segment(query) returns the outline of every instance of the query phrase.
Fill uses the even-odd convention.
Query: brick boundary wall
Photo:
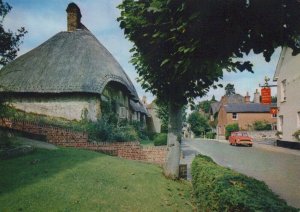
[[[29,122],[17,120],[2,118],[0,121],[0,127],[11,129],[32,134],[45,136],[47,142],[58,146],[68,147],[72,147],[95,151],[126,159],[143,161],[157,164],[162,165],[164,164],[166,159],[167,153],[167,147],[142,147],[139,142],[89,142],[87,133],[80,132],[76,132],[71,130],[61,128],[48,125],[41,125],[33,122]]]

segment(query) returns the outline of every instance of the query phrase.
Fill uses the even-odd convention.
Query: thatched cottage
[[[86,118],[94,121],[101,117],[103,102],[113,103],[113,110],[118,113],[120,118],[128,118],[132,117],[131,113],[138,113],[143,116],[147,113],[139,102],[138,96],[132,83],[122,68],[110,53],[81,22],[81,13],[79,8],[76,4],[72,3],[67,6],[67,31],[59,32],[36,48],[21,56],[14,61],[2,68],[0,79],[0,95],[8,94],[11,105],[17,109],[28,112],[73,120],[79,120],[85,117]]]

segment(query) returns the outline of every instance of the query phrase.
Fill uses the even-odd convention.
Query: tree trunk
[[[165,176],[166,176],[173,179],[177,179],[179,176],[180,151],[181,134],[182,124],[182,106],[177,105],[173,103],[170,100],[169,105],[169,116],[168,131],[168,135],[167,142],[168,152],[166,162],[164,168],[164,172]]]

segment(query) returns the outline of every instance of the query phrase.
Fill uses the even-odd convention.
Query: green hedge
[[[266,130],[272,130],[272,127],[270,123],[266,121],[255,121],[253,124],[254,131],[255,130],[259,131]]]
[[[212,159],[206,156],[198,155],[194,160],[192,164],[192,183],[198,209],[201,211],[272,211],[298,211],[298,210],[287,205],[285,201],[281,199],[269,189],[267,185],[263,182],[250,177],[245,176],[227,168],[222,167],[213,162]]]
[[[238,131],[239,131],[239,127],[237,123],[232,123],[234,124],[228,124],[225,128],[226,131],[225,134],[226,139],[228,139],[231,134],[231,132]]]
[[[167,145],[167,133],[160,133],[156,135],[154,139],[154,145],[156,146],[160,146]]]

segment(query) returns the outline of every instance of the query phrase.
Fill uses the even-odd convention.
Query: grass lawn
[[[158,166],[134,161],[124,160],[117,158],[94,152],[69,148],[61,148],[54,150],[37,149],[34,154],[7,160],[0,160],[0,211],[192,211],[194,208],[190,201],[191,197],[191,184],[185,181],[172,181],[165,178],[162,174],[162,170]]]

